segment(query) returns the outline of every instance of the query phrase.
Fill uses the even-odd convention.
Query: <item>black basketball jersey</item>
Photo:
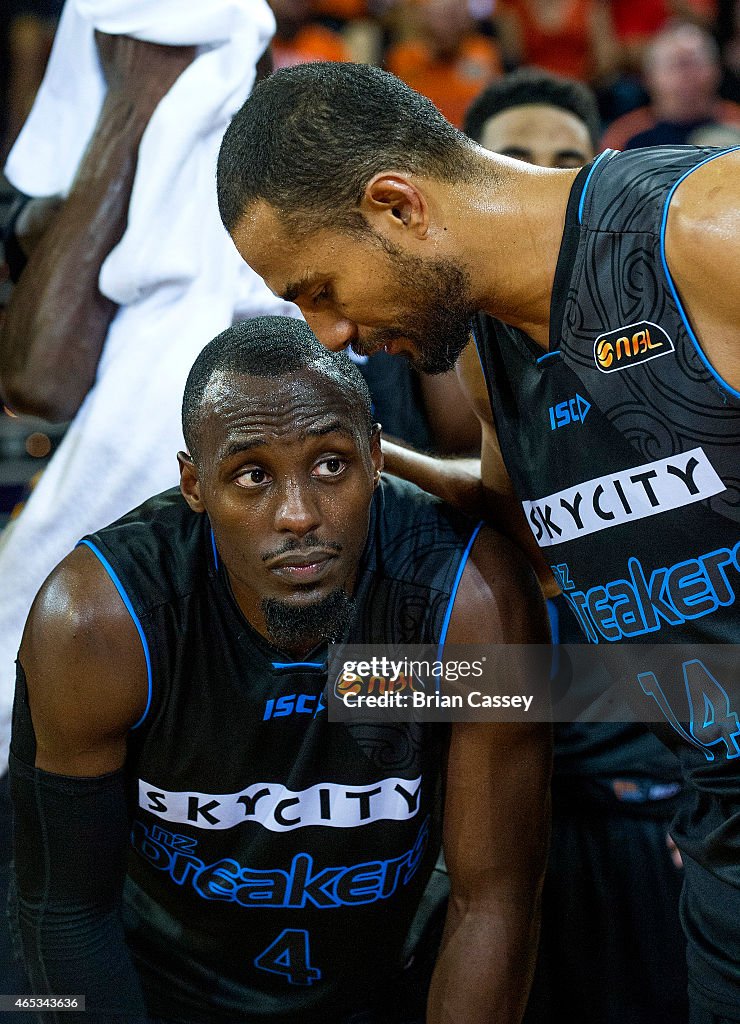
[[[549,351],[545,354],[525,333],[485,316],[477,317],[475,332],[503,457],[534,534],[589,642],[732,643],[740,640],[737,598],[740,593],[740,394],[722,380],[703,354],[671,276],[664,245],[667,214],[675,189],[694,169],[726,152],[692,147],[661,148],[619,153],[607,150],[577,176],[571,194],[553,289]],[[671,827],[684,856],[687,883],[682,910],[688,937],[692,987],[715,1012],[738,1016],[740,1002],[740,710],[724,690],[732,681],[714,678],[699,648],[685,679],[655,679],[651,694],[674,729],[657,727],[680,756],[691,794]],[[699,707],[709,700],[708,717],[689,714],[690,698]]]
[[[154,498],[85,541],[105,566],[133,617],[145,649],[151,694],[144,717],[131,731],[127,763],[134,814],[124,912],[127,936],[154,1015],[198,1021],[328,1021],[367,1000],[403,967],[405,937],[439,850],[440,778],[446,734],[439,727],[412,723],[345,725],[326,721],[326,646],[300,661],[282,655],[252,629],[235,602],[206,516],[193,514],[176,490]],[[366,547],[358,576],[356,617],[347,638],[355,643],[442,642],[459,579],[476,531],[458,514],[407,483],[386,479],[375,492]]]

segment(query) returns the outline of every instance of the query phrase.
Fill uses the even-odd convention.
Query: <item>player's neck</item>
[[[578,170],[554,171],[520,165],[510,174],[511,161],[502,162],[503,180],[487,195],[478,199],[473,212],[475,227],[468,244],[468,260],[473,281],[479,283],[476,292],[479,308],[524,331],[545,350],[548,346],[550,306],[554,276],[561,244],[569,193]]]

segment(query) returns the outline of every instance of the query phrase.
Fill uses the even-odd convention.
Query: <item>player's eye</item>
[[[261,467],[249,467],[241,471],[235,479],[236,483],[240,486],[247,488],[251,488],[259,486],[265,483],[269,480],[268,474]]]
[[[345,460],[337,456],[333,456],[324,459],[315,466],[312,475],[326,478],[339,476],[346,469],[347,463]]]
[[[318,292],[313,295],[312,300],[312,304],[317,305],[328,298],[330,294],[330,289],[328,285],[324,285]]]

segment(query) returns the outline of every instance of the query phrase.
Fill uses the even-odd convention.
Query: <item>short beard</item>
[[[424,260],[407,254],[378,235],[391,261],[401,295],[414,298],[416,311],[399,317],[394,327],[371,332],[361,347],[368,354],[397,339],[408,339],[415,345],[416,353],[409,358],[416,370],[429,374],[440,374],[452,370],[470,338],[471,321],[477,310],[471,296],[468,274],[457,265],[446,259]]]
[[[354,615],[356,603],[342,588],[337,588],[320,601],[306,606],[296,606],[287,601],[271,598],[264,599],[261,606],[265,619],[266,630],[273,645],[287,651],[311,648],[321,643],[337,643],[343,640]]]

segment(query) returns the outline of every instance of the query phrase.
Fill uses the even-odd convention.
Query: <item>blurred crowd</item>
[[[272,69],[318,60],[370,62],[389,69],[430,99],[460,128],[472,102],[490,83],[519,67],[534,66],[591,85],[599,105],[598,149],[686,143],[727,146],[740,142],[740,3],[736,0],[269,0],[278,26],[271,48]],[[0,11],[0,157],[3,163],[31,108],[51,50],[63,0],[6,0]],[[37,423],[12,424],[0,416],[0,525],[25,491],[27,479],[54,449],[63,431]],[[0,174],[0,226],[8,222],[15,196]],[[6,267],[0,265],[0,311],[10,294]]]
[[[607,144],[621,149],[647,132],[649,136],[636,144],[683,142],[695,131],[720,125],[737,129],[740,124],[737,104],[740,97],[740,5],[734,0],[270,0],[279,27],[271,49],[274,68],[317,60],[370,62],[387,68],[433,100],[453,124],[462,125],[465,110],[484,86],[500,75],[522,65],[535,66],[588,83],[596,90]],[[6,153],[29,111],[49,53],[62,0],[11,0],[3,6],[0,46],[0,107],[2,151]]]

